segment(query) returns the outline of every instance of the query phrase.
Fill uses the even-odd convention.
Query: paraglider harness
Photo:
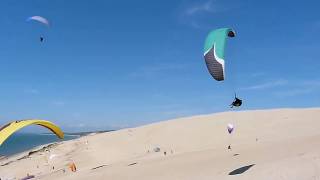
[[[242,104],[242,100],[238,98],[237,97],[235,93],[235,99],[234,100],[230,106],[231,108],[236,107],[240,107]]]

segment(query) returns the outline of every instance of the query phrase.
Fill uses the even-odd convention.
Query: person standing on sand
[[[73,162],[69,164],[69,167],[72,172],[76,172],[76,166],[74,162],[72,161]]]

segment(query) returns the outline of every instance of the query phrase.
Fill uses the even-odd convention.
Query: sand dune
[[[48,180],[61,179],[67,180],[80,179],[104,180],[143,179],[201,180],[218,179],[249,179],[270,180],[283,179],[298,180],[320,179],[320,108],[310,108],[308,109],[285,109],[229,112],[183,118],[161,122],[140,127],[86,136],[78,139],[60,143],[46,151],[35,153],[21,160],[15,160],[27,154],[27,152],[10,158],[0,160],[0,176],[1,180],[5,179],[26,177],[27,173],[35,175],[35,179],[44,179]],[[233,123],[236,129],[231,136],[227,133],[226,127],[228,123]],[[67,165],[73,161],[77,167],[77,172],[71,172]],[[231,143],[232,150],[226,149]],[[158,147],[159,152],[155,152]]]

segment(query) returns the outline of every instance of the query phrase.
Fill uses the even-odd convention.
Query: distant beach
[[[50,143],[62,141],[55,136],[55,135],[48,133],[34,134],[36,133],[18,133],[14,134],[6,141],[4,143],[0,148],[0,160],[2,156],[8,156],[25,151],[26,151],[35,147],[38,146]],[[78,138],[81,135],[73,134],[69,134],[71,135],[66,134],[64,140],[69,140]]]
[[[83,132],[69,133],[65,133],[65,136],[63,140],[61,140],[55,135],[51,133],[18,133],[14,134],[6,141],[4,143],[0,148],[0,159],[6,156],[8,156],[25,151],[31,150],[31,149],[41,145],[57,142],[65,141],[74,139],[90,134],[94,134],[112,131],[114,130],[106,130],[104,131],[97,131]]]

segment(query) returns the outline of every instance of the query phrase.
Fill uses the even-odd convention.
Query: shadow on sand
[[[234,170],[229,173],[228,175],[236,175],[241,174],[245,172],[255,165],[256,164],[252,164],[250,165],[244,166]]]

